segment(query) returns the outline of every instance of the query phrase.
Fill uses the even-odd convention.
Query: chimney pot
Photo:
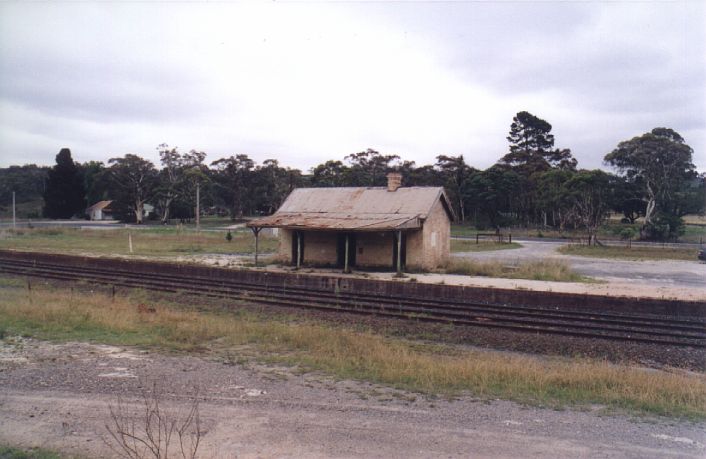
[[[401,186],[402,178],[402,174],[398,172],[390,172],[387,175],[388,184],[387,182],[387,189],[389,192],[393,192],[397,190]]]

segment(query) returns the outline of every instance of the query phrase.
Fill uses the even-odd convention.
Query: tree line
[[[209,214],[227,215],[234,220],[247,215],[272,214],[295,187],[385,186],[387,173],[394,170],[402,173],[404,186],[444,186],[460,221],[482,229],[512,226],[547,226],[561,230],[583,228],[591,241],[610,211],[622,213],[627,224],[643,217],[640,233],[643,238],[666,239],[677,237],[683,229],[683,215],[704,212],[704,176],[697,173],[693,161],[693,151],[678,133],[668,128],[656,128],[647,133],[619,143],[603,160],[617,173],[580,169],[569,148],[556,148],[551,123],[523,110],[513,118],[507,138],[509,151],[489,168],[481,171],[468,164],[463,156],[438,155],[434,164],[419,166],[394,154],[384,154],[372,149],[348,155],[341,160],[330,160],[316,166],[307,173],[280,165],[276,159],[268,159],[259,164],[243,153],[205,163],[206,153],[196,150],[183,152],[166,144],[158,145],[159,165],[133,154],[112,158],[105,164],[101,162],[75,163],[68,149],[62,149],[56,157],[56,165],[50,169],[25,166],[0,170],[0,175],[26,176],[26,181],[15,180],[0,187],[0,196],[6,195],[9,186],[22,189],[25,194],[41,190],[44,198],[44,217],[66,218],[83,214],[86,206],[101,200],[112,200],[113,211],[124,221],[143,222],[145,204],[154,205],[156,218],[165,223],[172,219],[194,218],[196,193],[199,188],[201,208]]]

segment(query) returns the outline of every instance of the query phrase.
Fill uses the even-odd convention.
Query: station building
[[[302,188],[293,191],[273,215],[251,221],[247,224],[257,236],[261,228],[278,228],[280,240],[278,258],[295,266],[336,266],[348,271],[352,267],[394,269],[400,272],[406,269],[427,270],[444,265],[448,260],[450,252],[450,225],[455,217],[443,187],[402,187],[400,173],[389,173],[387,187]]]

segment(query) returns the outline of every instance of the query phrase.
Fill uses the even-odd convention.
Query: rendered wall
[[[384,267],[392,269],[394,237],[392,232],[373,232],[369,233],[356,233],[356,266],[365,267]]]
[[[314,265],[335,265],[337,261],[337,234],[332,232],[314,231],[304,231],[304,252],[303,263]]]

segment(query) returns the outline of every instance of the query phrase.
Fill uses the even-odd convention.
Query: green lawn
[[[164,256],[174,256],[194,254],[217,254],[254,253],[254,237],[250,231],[232,232],[233,239],[229,243],[226,239],[226,231],[204,231],[198,232],[171,227],[160,227],[145,229],[85,229],[63,228],[43,228],[10,230],[0,231],[0,248],[66,253],[89,253],[123,255],[130,255],[128,240],[132,239],[133,255]],[[261,236],[259,247],[261,253],[272,252],[277,248],[277,238]]]
[[[558,251],[564,254],[591,257],[636,260],[680,260],[697,261],[698,249],[690,249],[663,247],[659,246],[652,247],[634,246],[630,248],[623,246],[597,246],[575,245],[569,245],[558,248]]]

